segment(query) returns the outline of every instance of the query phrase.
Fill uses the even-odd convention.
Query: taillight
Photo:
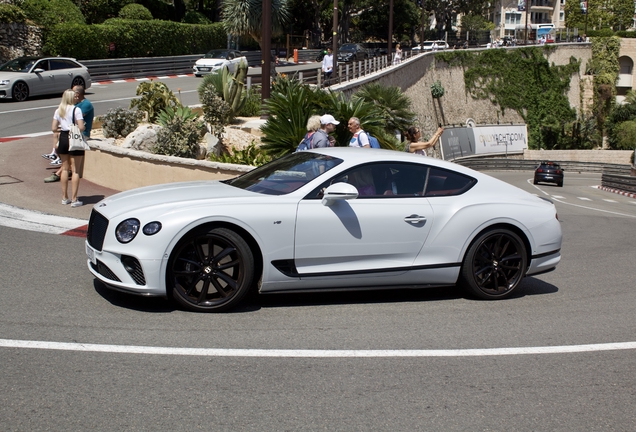
[[[538,167],[537,172],[543,172],[543,171],[540,167],[539,169]]]

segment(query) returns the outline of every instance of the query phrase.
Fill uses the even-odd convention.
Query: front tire
[[[219,312],[227,310],[237,305],[243,298],[252,284],[254,269],[254,256],[248,245],[242,237],[230,229],[216,228],[209,230],[199,230],[186,235],[174,249],[169,261],[166,279],[168,293],[172,292],[173,298],[180,304],[191,311]]]
[[[507,229],[494,229],[481,234],[473,243],[468,250],[463,262],[460,277],[460,283],[470,292],[481,299],[501,299],[510,297],[520,284],[525,274],[527,266],[527,258],[526,247],[518,235]]]
[[[29,94],[29,89],[28,85],[24,82],[20,81],[20,82],[15,83],[12,90],[12,98],[17,101],[21,102],[26,100],[28,98]]]

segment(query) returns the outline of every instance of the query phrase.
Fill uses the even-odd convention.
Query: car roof
[[[307,151],[323,154],[343,159],[347,165],[351,165],[378,162],[399,162],[422,163],[429,165],[460,172],[474,177],[479,176],[478,172],[458,164],[444,160],[407,152],[391,150],[351,147],[326,147],[322,148],[315,148]]]

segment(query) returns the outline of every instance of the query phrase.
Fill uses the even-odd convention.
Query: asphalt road
[[[0,99],[0,138],[10,137],[36,133],[50,133],[53,115],[61,100],[61,95],[34,97],[24,102],[14,102],[10,100]],[[136,97],[135,92],[139,82],[118,82],[105,84],[95,84],[87,90],[86,97],[93,103],[96,116],[106,114],[110,108],[122,107],[129,108],[130,100]],[[196,90],[202,79],[194,77],[178,77],[158,80],[167,85],[184,104],[189,106],[199,104],[198,95]]]
[[[492,302],[467,299],[458,289],[410,290],[328,294],[278,295],[254,297],[232,314],[200,314],[181,311],[165,300],[140,298],[110,291],[97,284],[86,268],[82,239],[0,227],[0,274],[3,282],[0,297],[0,341],[42,341],[40,348],[0,347],[0,423],[6,431],[43,430],[360,430],[633,431],[636,427],[635,277],[636,273],[636,200],[594,189],[600,182],[600,175],[567,173],[564,187],[530,184],[531,173],[503,172],[492,175],[555,201],[564,232],[563,259],[556,271],[524,280],[522,292],[514,299]],[[622,350],[610,343],[633,343]],[[179,348],[201,348],[198,352],[185,352]]]

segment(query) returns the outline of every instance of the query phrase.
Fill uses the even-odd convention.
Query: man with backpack
[[[362,129],[361,127],[359,118],[355,117],[351,117],[348,123],[348,129],[353,135],[348,146],[353,147],[376,148],[380,148],[378,140],[367,132]]]

